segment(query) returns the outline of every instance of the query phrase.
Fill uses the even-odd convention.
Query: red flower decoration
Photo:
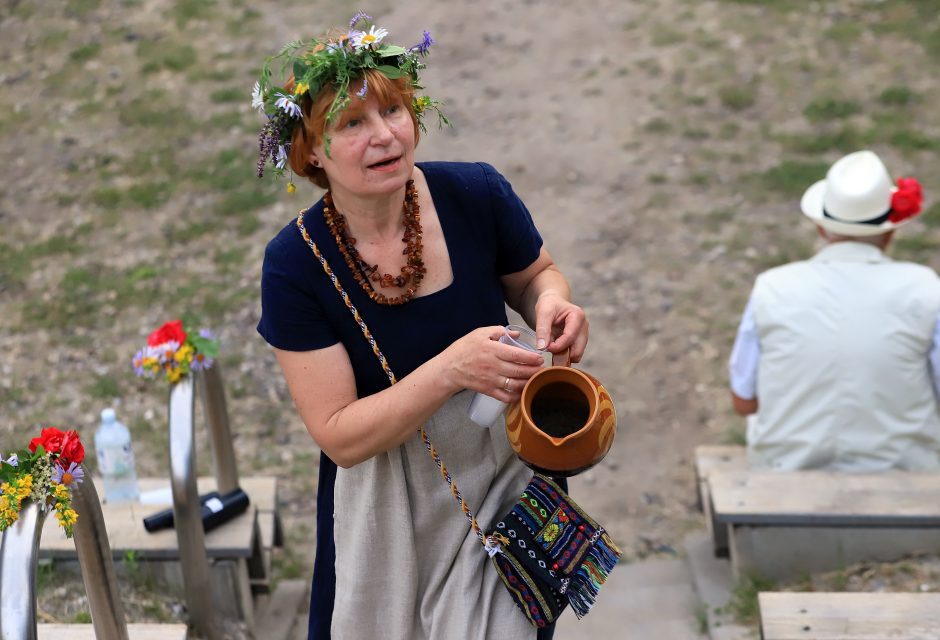
[[[29,450],[34,453],[39,445],[42,445],[46,452],[55,454],[60,452],[66,434],[54,427],[47,427],[41,430],[41,435],[32,439],[29,445]]]
[[[72,462],[79,464],[83,461],[85,454],[84,448],[76,431],[72,430],[65,433],[62,442],[57,462],[66,469]]]
[[[48,454],[58,454],[57,462],[67,467],[72,462],[79,464],[84,460],[85,452],[77,431],[73,430],[64,432],[54,427],[47,427],[41,430],[41,436],[32,439],[29,445],[29,450],[34,453],[40,444]]]
[[[889,215],[889,221],[893,223],[897,223],[917,215],[921,210],[923,195],[921,186],[915,178],[899,178],[897,181],[897,190],[892,194],[891,205],[891,211]]]
[[[183,329],[181,320],[174,320],[166,323],[149,335],[147,341],[149,346],[156,346],[171,341],[175,341],[181,345],[185,342],[187,335]]]

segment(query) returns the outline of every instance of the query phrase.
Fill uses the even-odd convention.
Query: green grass
[[[656,134],[663,134],[670,133],[673,129],[672,124],[667,120],[663,118],[655,118],[643,125],[643,128],[646,132]]]
[[[926,226],[933,228],[940,227],[940,201],[938,201],[925,210],[921,215],[920,218]]]
[[[141,72],[146,73],[152,73],[163,70],[179,72],[191,67],[197,60],[197,53],[192,45],[156,40],[141,40],[137,47],[137,55],[141,64]]]
[[[861,105],[853,101],[840,100],[831,98],[821,98],[811,102],[804,110],[804,115],[812,122],[821,122],[839,119],[843,119],[861,112]]]
[[[44,241],[20,247],[0,243],[0,282],[7,282],[11,284],[21,284],[34,268],[36,261],[46,258],[80,254],[85,248],[82,239],[90,230],[83,228],[75,228],[70,234],[56,235]]]
[[[92,618],[90,612],[84,611],[79,611],[74,614],[72,621],[75,624],[92,624]]]
[[[58,285],[50,288],[51,297],[47,300],[34,299],[21,306],[21,316],[24,324],[52,330],[79,327],[94,328],[100,323],[102,306],[107,305],[119,310],[151,304],[158,285],[153,282],[155,271],[142,274],[140,264],[124,272],[98,263],[91,263],[86,265],[72,267],[64,275]]]
[[[847,153],[863,147],[867,144],[868,136],[850,125],[829,131],[817,131],[807,134],[795,134],[775,136],[778,141],[788,150],[806,154],[820,154],[831,151],[841,151]]]
[[[187,26],[190,21],[197,20],[208,19],[213,15],[213,11],[216,4],[214,0],[176,0],[170,13],[179,28],[183,28]]]
[[[909,105],[915,102],[919,99],[919,94],[908,87],[904,86],[893,86],[885,89],[878,95],[878,102],[883,105],[896,107]]]
[[[246,100],[245,90],[240,87],[228,87],[214,91],[210,95],[210,101],[217,103],[223,103],[242,102]]]
[[[893,247],[892,254],[899,259],[918,261],[923,261],[933,255],[940,248],[940,244],[925,235],[909,236],[896,237],[892,244]]]
[[[86,394],[93,398],[101,400],[108,400],[121,397],[121,387],[118,379],[113,376],[108,374],[102,375],[95,375],[92,381],[86,385],[85,390]]]
[[[80,63],[93,59],[97,56],[101,49],[101,44],[97,42],[92,42],[73,50],[69,55],[70,60]]]
[[[66,14],[78,17],[82,17],[95,10],[100,6],[100,0],[67,0],[65,7]]]
[[[820,162],[809,162],[790,160],[785,160],[778,165],[758,175],[760,186],[773,193],[790,198],[797,197],[803,193],[811,184],[825,177],[829,167],[828,163]]]
[[[772,581],[755,576],[750,576],[742,579],[734,586],[728,606],[728,610],[737,622],[741,624],[752,625],[756,624],[759,618],[758,592],[772,590],[775,585]]]
[[[196,124],[184,108],[172,102],[168,93],[160,90],[150,90],[128,102],[119,109],[119,121],[126,126],[171,130],[175,135],[183,136]]]
[[[719,89],[719,98],[723,106],[733,111],[742,111],[754,105],[756,101],[757,93],[756,87],[752,84],[738,83],[740,84],[727,85]]]

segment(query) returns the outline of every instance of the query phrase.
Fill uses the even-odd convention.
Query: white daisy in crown
[[[362,48],[376,45],[389,34],[385,28],[377,28],[373,24],[368,32],[355,32],[351,37],[353,44],[356,48]]]

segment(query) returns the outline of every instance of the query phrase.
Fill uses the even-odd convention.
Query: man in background
[[[775,469],[829,469],[857,471],[896,469],[921,470],[940,468],[940,417],[937,403],[940,348],[937,319],[940,312],[940,280],[930,267],[891,260],[885,253],[896,229],[920,213],[922,196],[919,183],[911,177],[892,182],[882,161],[871,151],[858,151],[835,162],[824,179],[811,186],[801,199],[802,212],[812,221],[825,244],[813,258],[771,269],[758,277],[741,320],[730,361],[731,390],[735,411],[748,417],[747,439],[748,459],[752,467]]]

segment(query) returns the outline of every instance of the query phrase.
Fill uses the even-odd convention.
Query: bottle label
[[[206,501],[205,506],[209,508],[212,513],[217,513],[223,509],[224,505],[222,501],[218,498],[214,497]]]
[[[130,443],[128,443],[120,447],[105,447],[97,450],[97,458],[99,473],[104,477],[122,477],[130,475],[134,469],[134,458]]]

